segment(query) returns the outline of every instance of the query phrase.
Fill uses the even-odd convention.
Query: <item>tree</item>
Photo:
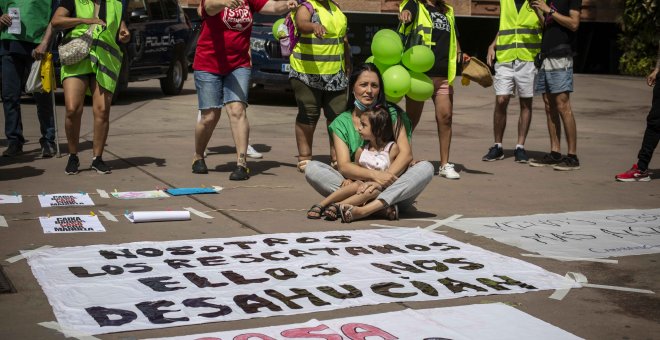
[[[642,76],[648,74],[655,66],[657,57],[660,21],[659,14],[660,14],[659,7],[656,0],[625,0],[625,6],[622,18],[622,32],[619,36],[618,43],[623,53],[620,59],[620,70],[622,74],[637,75]]]

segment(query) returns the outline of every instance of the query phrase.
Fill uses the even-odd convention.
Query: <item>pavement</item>
[[[191,174],[197,98],[191,78],[180,95],[166,98],[155,81],[132,83],[120,102],[112,107],[110,129],[104,160],[114,169],[111,175],[101,175],[85,169],[91,164],[92,114],[89,102],[83,113],[80,145],[81,173],[73,177],[64,174],[67,158],[38,159],[39,129],[33,102],[26,96],[22,104],[26,154],[16,158],[0,157],[0,194],[21,193],[24,203],[0,205],[0,214],[7,219],[9,227],[0,227],[0,264],[17,292],[0,296],[0,339],[62,339],[65,335],[37,324],[55,320],[53,310],[25,260],[9,263],[5,259],[45,245],[60,247],[118,243],[228,237],[293,232],[370,229],[372,224],[389,224],[393,222],[372,219],[346,224],[305,218],[305,211],[321,198],[296,170],[294,127],[296,109],[292,94],[267,90],[252,95],[248,112],[251,129],[251,144],[264,155],[263,159],[248,161],[252,176],[248,181],[236,182],[227,180],[236,163],[233,142],[226,114],[222,117],[208,148],[209,175]],[[614,209],[645,209],[660,208],[660,156],[657,149],[651,167],[653,181],[645,183],[618,183],[613,175],[628,169],[636,161],[653,92],[642,78],[602,75],[577,75],[571,102],[577,120],[580,170],[563,172],[515,163],[512,156],[517,134],[518,103],[515,97],[510,103],[508,127],[504,138],[505,160],[493,162],[480,161],[492,143],[493,90],[473,85],[464,88],[457,79],[454,109],[451,157],[461,175],[460,181],[435,177],[418,199],[415,212],[403,215],[395,225],[406,227],[426,226],[431,223],[411,218],[443,219],[458,214],[468,217],[516,216],[529,214]],[[660,302],[660,254],[620,257],[615,264],[521,257],[521,249],[447,227],[440,227],[448,237],[535,264],[555,273],[581,272],[593,283],[651,290],[655,295],[588,288],[574,289],[561,301],[549,299],[549,290],[522,294],[484,296],[425,302],[383,304],[324,312],[100,335],[99,339],[128,339],[178,335],[285,324],[398,310],[462,305],[500,301],[585,339],[658,339]],[[118,222],[104,221],[106,233],[43,234],[37,218],[48,212],[40,207],[35,195],[42,193],[82,192],[92,193],[96,207],[56,208],[65,214],[87,214],[91,210],[106,210],[118,216],[127,210],[164,210],[191,207],[214,216],[209,220],[193,217],[191,221],[133,225],[121,217]],[[158,199],[131,200],[101,199],[96,190],[140,191],[166,187],[195,187],[223,186],[219,195],[200,195]],[[439,152],[433,109],[429,100],[414,138],[413,147],[415,159],[428,159],[438,168]],[[531,157],[540,157],[550,149],[542,98],[534,99],[533,118],[526,147]],[[327,131],[319,125],[315,137],[315,159],[328,162]],[[56,96],[60,144],[66,153],[63,97],[60,89]]]

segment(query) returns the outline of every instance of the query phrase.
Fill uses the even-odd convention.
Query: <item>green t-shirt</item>
[[[355,154],[358,148],[362,146],[364,142],[359,133],[355,128],[353,124],[352,115],[352,111],[347,111],[342,113],[333,120],[328,129],[330,135],[335,134],[343,141],[346,143],[349,148],[351,161],[354,161]],[[406,112],[396,105],[394,104],[388,103],[388,109],[392,117],[393,124],[396,125],[397,111],[398,111],[402,118],[409,142],[411,141],[412,133],[411,122]]]

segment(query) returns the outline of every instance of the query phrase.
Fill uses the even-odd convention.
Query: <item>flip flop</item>
[[[352,210],[354,206],[346,204],[342,204],[339,206],[339,210],[342,223],[351,223],[353,220]]]

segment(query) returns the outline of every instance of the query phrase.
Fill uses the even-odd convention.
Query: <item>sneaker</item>
[[[19,155],[23,153],[23,148],[22,144],[14,143],[12,143],[8,145],[8,146],[5,150],[2,155],[4,157],[14,157]]]
[[[107,174],[111,173],[111,168],[104,163],[106,162],[103,161],[101,156],[98,156],[94,157],[91,165],[91,169],[96,170],[97,173],[102,174]]]
[[[247,148],[247,157],[255,159],[259,159],[263,158],[263,154],[258,152],[250,145],[248,145]]]
[[[557,159],[551,156],[553,155],[549,154],[550,153],[544,155],[544,157],[540,160],[534,160],[536,159],[529,160],[529,165],[535,167],[553,166],[559,164],[562,160],[562,158]]]
[[[440,168],[439,175],[448,179],[459,179],[460,175],[456,172],[454,168],[454,164],[448,163],[446,164]]]
[[[516,148],[514,151],[514,158],[515,162],[520,163],[528,163],[529,161],[529,157],[528,157],[524,148]]]
[[[631,169],[625,172],[619,174],[615,176],[616,181],[629,182],[633,182],[638,181],[643,182],[647,182],[651,180],[649,170],[642,171],[638,168],[637,164],[634,164]]]
[[[79,173],[78,169],[80,165],[77,155],[73,154],[72,153],[69,157],[66,168],[65,169],[65,173],[68,175],[74,175]]]
[[[505,157],[504,156],[503,148],[498,146],[499,145],[493,145],[490,149],[489,147],[488,153],[482,157],[482,161],[490,161],[501,160]]]
[[[43,158],[50,158],[54,156],[56,152],[56,147],[54,144],[46,142],[47,143],[42,144],[41,147],[41,153],[40,157]]]
[[[208,169],[205,163],[204,159],[198,159],[193,162],[192,167],[192,172],[196,174],[206,174],[208,173]]]
[[[564,157],[561,162],[553,166],[554,170],[563,171],[578,170],[580,169],[580,165],[579,160],[575,157]]]
[[[247,167],[239,165],[231,174],[229,178],[231,180],[235,180],[233,181],[240,180],[245,180],[249,179],[249,170]]]

